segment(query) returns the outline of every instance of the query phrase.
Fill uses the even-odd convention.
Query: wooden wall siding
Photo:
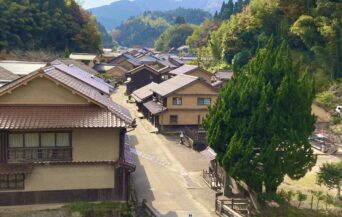
[[[122,195],[118,195],[115,189],[85,189],[83,190],[71,190],[49,191],[25,192],[4,192],[0,193],[0,206],[23,205],[37,204],[58,203],[65,203],[79,201],[102,201],[113,200],[122,201],[127,200]]]
[[[0,163],[7,163],[7,158],[8,136],[8,132],[4,131],[0,131]]]
[[[141,71],[133,73],[132,75],[126,77],[131,77],[131,82],[127,84],[127,94],[130,94],[136,90],[151,83],[151,82],[160,83],[161,81],[161,75],[159,74],[160,75],[155,74],[150,71],[146,69],[142,69]]]

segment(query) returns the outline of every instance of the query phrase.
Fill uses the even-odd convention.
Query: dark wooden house
[[[142,65],[132,70],[127,73],[127,79],[126,83],[127,87],[127,94],[129,95],[133,93],[134,91],[151,83],[152,82],[157,83],[161,83],[163,80],[163,72],[146,65]]]

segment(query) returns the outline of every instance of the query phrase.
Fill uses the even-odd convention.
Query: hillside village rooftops
[[[54,60],[56,61],[51,62],[51,65],[60,70],[71,76],[84,82],[88,84],[102,92],[108,95],[110,94],[113,88],[113,87],[105,82],[101,79],[96,77],[97,76],[92,75],[73,65],[67,65],[63,63],[63,62],[59,60]]]
[[[152,89],[157,85],[159,84],[152,82],[151,83],[141,88],[136,90],[132,93],[132,97],[139,103],[151,96],[153,95],[153,93]]]
[[[96,54],[82,53],[72,53],[72,55],[71,53],[69,57],[70,59],[79,60],[85,60],[89,61],[93,60],[97,58],[97,55]]]
[[[135,66],[139,66],[142,65],[142,62],[132,56],[128,54],[123,54],[122,56],[133,65]]]
[[[5,60],[7,61],[0,61],[0,66],[8,71],[12,72],[14,74],[22,76],[26,75],[39,69],[46,66],[48,64],[43,62],[38,62],[20,61],[11,61]]]
[[[181,74],[165,81],[153,87],[153,92],[154,92],[161,96],[166,96],[177,90],[186,86],[197,80],[199,80],[199,78],[194,76],[184,75]]]
[[[57,59],[60,61],[65,64],[69,66],[75,66],[88,73],[92,75],[97,75],[98,73],[98,72],[85,64],[79,61],[70,59]]]
[[[144,69],[146,69],[155,74],[161,74],[163,73],[159,71],[148,65],[147,65],[144,64],[140,66],[129,71],[128,72],[129,74],[133,74],[139,72]]]
[[[184,65],[174,70],[170,71],[170,74],[176,75],[180,75],[185,74],[194,70],[200,67],[196,66],[197,65]]]

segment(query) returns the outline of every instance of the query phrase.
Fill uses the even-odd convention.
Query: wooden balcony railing
[[[46,147],[42,148],[40,147],[38,148],[9,148],[8,153],[8,163],[27,162],[52,161],[71,161],[72,159],[72,148],[70,147]]]

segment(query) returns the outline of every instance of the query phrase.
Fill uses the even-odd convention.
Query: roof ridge
[[[100,94],[99,91],[90,85],[75,78],[60,70],[56,68],[54,68],[54,70],[47,71],[50,72],[57,71],[70,78],[77,82],[81,83],[92,89],[94,91],[93,93],[88,95],[80,90],[64,82],[57,79],[51,75],[48,74],[44,74],[46,75],[53,79],[58,81],[78,92],[82,95],[89,98],[105,107],[110,111],[119,116],[127,122],[130,123],[133,121],[131,116],[126,115],[125,113],[120,110],[116,109],[114,105],[115,105],[121,109],[127,109],[115,102],[109,97],[105,97],[105,96]],[[93,96],[93,94],[96,94],[96,96]],[[99,99],[96,98],[98,97]]]

